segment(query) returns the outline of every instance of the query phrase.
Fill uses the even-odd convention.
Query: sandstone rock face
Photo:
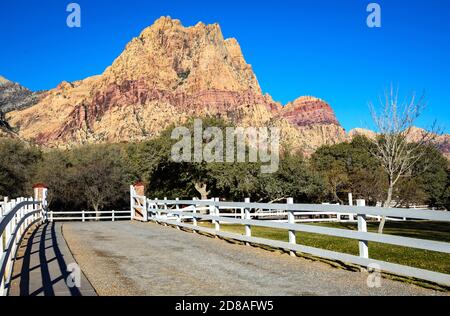
[[[72,83],[64,82],[54,89],[43,94],[37,104],[27,108],[10,112],[7,116],[9,123],[18,129],[20,137],[45,146],[58,147],[101,142],[133,142],[155,137],[172,123],[181,124],[191,117],[217,116],[241,126],[281,126],[284,139],[294,147],[309,152],[324,144],[342,141],[346,137],[330,106],[323,101],[312,97],[300,98],[284,107],[262,92],[251,66],[247,64],[236,39],[224,39],[219,26],[200,23],[191,27],[184,27],[180,21],[163,16],[131,41],[123,52],[103,74]]]
[[[441,151],[447,158],[450,158],[450,135],[448,134],[444,134],[436,137],[434,141],[435,141],[437,146]],[[427,132],[425,130],[420,128],[414,127],[411,131],[409,137],[411,142],[418,141],[423,138],[423,134]]]
[[[370,139],[375,139],[375,138],[377,134],[373,131],[368,129],[360,128],[354,128],[356,129],[352,129],[348,134],[349,138],[352,139],[357,136],[364,136]]]
[[[331,106],[323,100],[309,96],[301,97],[282,108],[276,115],[276,119],[281,123],[276,125],[281,126],[283,143],[290,148],[295,151],[301,150],[307,157],[311,154],[318,148],[324,145],[331,145],[342,142],[347,141],[348,137],[345,131],[339,123]]]
[[[292,124],[285,120],[281,120],[274,123],[281,128],[281,140],[284,147],[295,152],[301,151],[307,158],[320,147],[324,145],[332,145],[347,141],[348,141],[348,137],[344,129],[339,125],[330,124],[326,125],[322,124],[314,124],[306,126],[301,126],[299,127]]]
[[[291,103],[288,103],[283,109],[281,116],[294,125],[300,127],[307,126],[315,124],[332,125],[340,125],[336,118],[335,114],[330,105],[329,105],[324,101],[320,99],[306,96],[307,97],[301,97]]]

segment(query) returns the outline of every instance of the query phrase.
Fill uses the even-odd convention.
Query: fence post
[[[352,193],[348,193],[349,206],[353,206],[353,197]],[[349,219],[350,221],[354,221],[354,214],[352,213],[349,214]]]
[[[85,222],[85,211],[83,208],[82,213],[82,222]]]
[[[22,209],[20,209],[14,216],[15,224],[14,222],[14,227],[11,231],[12,234],[16,229],[19,233],[16,236],[13,243],[11,253],[11,258],[12,260],[10,262],[11,266],[11,270],[12,269],[14,262],[14,252],[15,254],[17,248],[17,244],[21,235],[21,225],[19,225]],[[16,199],[15,199],[13,207],[18,205],[20,203],[21,199],[22,198],[18,198]]]
[[[158,198],[156,198],[154,199],[155,207],[155,220],[158,222],[159,221],[161,216],[158,202]]]
[[[14,228],[14,219],[12,219],[6,227],[5,231],[6,235],[5,234],[6,240],[7,241],[8,241],[11,235]],[[9,213],[13,208],[15,203],[13,201],[15,200],[11,200],[11,201],[7,203],[6,208],[6,213]]]
[[[31,202],[30,207],[30,212],[34,212],[35,211],[34,204],[33,205],[34,200],[31,196],[29,199],[30,204]],[[36,214],[33,214],[30,219],[30,223],[33,223],[36,219]]]
[[[166,218],[165,219],[166,221],[164,221],[164,226],[168,226],[166,222],[168,220],[168,212],[167,214],[168,208],[167,202],[168,198],[166,197],[164,197],[164,209],[165,213],[164,213]]]
[[[148,215],[147,202],[147,198],[144,193],[144,195],[142,208],[143,216],[143,220],[144,222],[148,222]]]
[[[251,237],[251,225],[246,224],[245,227],[245,236],[247,237]],[[244,214],[245,212],[245,218],[246,220],[250,220],[251,218],[250,214],[250,210],[249,208],[245,208]],[[245,203],[250,203],[250,198],[245,198]],[[250,246],[250,243],[248,242],[244,243],[248,246]]]
[[[6,238],[7,242],[12,241],[12,236],[17,224],[17,216],[15,215],[13,220],[11,220],[7,226],[8,227],[6,231]],[[12,268],[13,262],[12,260],[8,260],[5,272],[5,275],[10,272]],[[8,210],[10,211],[14,208],[16,204],[16,200],[14,199],[9,202]],[[15,242],[12,243],[12,248],[11,253],[14,253],[15,247]]]
[[[196,217],[197,209],[196,204],[193,204],[193,224],[196,228],[198,225],[197,219]],[[192,200],[195,201],[198,199],[194,197]],[[198,232],[194,229],[193,232],[194,234]]]
[[[17,243],[23,233],[23,223],[21,224],[19,224],[24,215],[24,207],[22,207],[18,210],[17,215],[17,222],[19,226],[18,229],[18,233],[16,236],[16,241]],[[17,203],[18,204],[19,204],[23,202],[23,198],[20,197],[16,199]]]
[[[134,198],[135,194],[134,190],[134,186],[132,185],[130,185],[130,206],[131,216],[131,220],[134,220],[135,216],[134,201],[135,203]]]
[[[22,222],[20,225],[20,229],[19,230],[20,234],[18,234],[18,243],[19,241],[21,236],[23,235],[25,227],[25,223]],[[21,222],[25,215],[25,206],[23,206],[19,211],[19,222],[20,220]],[[25,200],[26,199],[22,197],[21,199],[20,197],[20,201],[22,204]]]
[[[216,203],[219,202],[219,198],[214,198],[214,216],[220,217],[220,214],[219,208]],[[215,223],[215,229],[218,233],[220,230],[220,222],[218,219]]]
[[[43,221],[45,221],[47,217],[47,201],[48,189],[46,185],[41,183],[40,183],[33,185],[34,197],[34,198],[36,202],[40,202],[38,208],[39,206],[42,210],[41,216]]]
[[[359,240],[359,254],[361,258],[369,258],[368,240]],[[361,232],[367,232],[367,226],[366,215],[364,214],[359,214],[357,215],[358,221],[358,231]],[[357,200],[357,206],[360,207],[365,207],[366,203],[365,204],[365,200],[361,199],[362,200]]]
[[[27,226],[30,225],[32,220],[32,217],[27,217],[25,224],[25,227],[29,227]],[[32,210],[31,209],[31,205],[29,204],[27,204],[25,213],[26,213],[27,216]],[[25,198],[25,201],[28,203],[32,203],[31,198]]]
[[[289,243],[292,244],[296,244],[296,234],[295,230],[289,230],[288,235],[289,233]],[[288,223],[291,224],[295,224],[295,219],[294,212],[290,210],[288,210]],[[287,200],[287,204],[291,204],[290,205],[294,203],[293,198],[288,198]],[[294,257],[296,256],[296,255],[295,251],[290,251],[290,255]]]
[[[29,210],[29,205],[27,205],[29,204],[25,205],[24,210],[24,216],[26,216],[28,214]],[[24,229],[26,229],[29,223],[29,219],[31,218],[27,217],[23,224]],[[28,198],[24,198],[23,200],[28,203],[29,202]]]
[[[7,231],[9,225],[8,225],[4,233],[0,235],[0,258],[2,258],[4,252],[5,252],[7,243],[9,238]],[[2,216],[7,214],[8,202],[8,198],[4,196],[4,201],[2,206],[2,210],[0,215]],[[0,276],[0,296],[4,296],[5,294],[5,286],[4,282],[5,282],[4,276]]]
[[[149,220],[152,221],[153,221],[154,217],[154,208],[153,203],[154,205],[153,201],[150,200],[150,204],[149,202],[147,206],[149,210],[150,208],[150,215]]]
[[[27,217],[24,224],[24,228],[27,229],[28,226],[31,222],[31,217]],[[27,204],[25,208],[25,216],[27,216],[30,212],[30,204]],[[30,199],[28,198],[24,198],[25,202],[30,203]]]
[[[176,211],[177,211],[181,210],[179,208],[179,203],[178,205],[179,198],[176,198],[177,204],[175,205]],[[180,223],[181,223],[181,214],[177,214],[177,222]],[[177,225],[177,229],[180,230],[180,226]]]
[[[210,199],[211,203],[209,205],[209,211],[208,209],[209,215],[210,216],[214,216],[215,214],[215,210],[214,203],[215,199],[213,198]],[[216,222],[213,218],[213,220],[211,220],[211,222],[215,228],[216,225]]]
[[[22,236],[24,232],[24,227],[25,223],[21,223],[19,229],[19,233],[17,236],[17,242],[19,242],[21,237]],[[20,216],[18,218],[19,222],[24,218],[25,214],[25,206],[22,206],[18,213],[19,215]],[[25,200],[23,197],[19,199],[19,203],[25,202],[23,201]]]
[[[112,222],[115,222],[115,211],[113,208],[112,213]]]
[[[31,205],[29,204],[27,204],[25,213],[26,213],[27,216],[31,211]],[[29,227],[27,226],[30,225],[32,217],[31,219],[30,215],[26,220],[25,227]],[[25,198],[25,200],[27,203],[31,203],[31,199],[29,198]]]
[[[4,234],[5,240],[4,248],[5,250],[8,243],[11,236],[11,234],[13,230],[13,225],[14,220],[11,220],[6,226]],[[10,212],[12,209],[14,205],[12,202],[7,202],[5,206],[5,212],[6,214]]]
[[[1,213],[0,216],[6,215],[6,206],[8,202],[8,197],[4,197],[3,205],[1,209]]]
[[[28,205],[25,205],[23,208],[22,217],[25,217],[27,215],[28,211]],[[28,221],[28,217],[23,223],[22,226],[23,230],[22,228],[22,233],[24,233],[27,226]],[[24,202],[28,202],[28,199],[27,198],[23,198],[22,201]]]

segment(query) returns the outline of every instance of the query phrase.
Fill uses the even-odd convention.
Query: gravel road
[[[191,296],[198,295],[217,296],[240,295],[257,296],[270,295],[397,295],[440,295],[441,293],[405,283],[383,279],[381,288],[369,288],[366,283],[367,275],[359,272],[354,272],[333,268],[327,264],[252,247],[248,247],[196,234],[185,232],[151,223],[127,222],[101,222],[97,223],[67,223],[63,225],[63,234],[75,259],[99,295],[174,295]]]

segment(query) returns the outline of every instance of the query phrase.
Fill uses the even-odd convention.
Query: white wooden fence
[[[11,278],[13,270],[13,266],[17,253],[18,248],[26,232],[32,225],[41,223],[46,220],[45,206],[31,198],[19,198],[9,201],[6,197],[0,206],[0,296],[7,295],[10,285]]]
[[[106,211],[96,212],[90,211],[60,212],[48,211],[46,199],[48,189],[40,188],[40,195],[43,200],[41,201],[31,198],[18,198],[10,201],[6,198],[0,202],[0,296],[7,295],[10,287],[11,276],[13,271],[13,267],[17,253],[18,248],[25,234],[30,227],[36,224],[38,225],[48,221],[52,222],[57,221],[79,221],[86,222],[92,220],[109,220],[113,221],[120,220],[131,220],[131,210],[121,211]]]
[[[98,212],[81,210],[83,211],[72,211],[60,212],[48,211],[48,219],[50,222],[61,221],[83,221],[81,222],[104,220],[116,221],[121,220],[131,220],[131,214],[130,210],[122,211],[118,211],[114,210],[110,211],[102,211]]]
[[[204,201],[196,200],[170,200],[146,199],[145,206],[149,219],[156,222],[208,233],[214,235],[250,243],[266,245],[287,250],[293,255],[297,252],[324,258],[358,265],[365,268],[376,269],[393,274],[422,279],[450,287],[450,275],[378,260],[371,259],[369,255],[369,242],[374,242],[439,252],[450,254],[450,243],[440,241],[436,241],[367,232],[367,220],[369,216],[377,219],[383,216],[387,216],[394,220],[418,220],[441,221],[450,224],[450,212],[372,207],[366,207],[363,200],[356,201],[358,206],[325,205],[303,204],[293,204],[292,198],[288,200],[288,204],[250,203],[249,199],[245,203],[235,202],[220,202],[216,199]],[[296,232],[305,232],[351,239],[359,241],[359,256],[297,244]],[[356,217],[358,230],[340,229],[303,224],[298,222],[297,218],[306,215],[329,214],[351,215]],[[289,242],[253,237],[252,232],[252,227],[265,227],[285,230],[289,237]],[[261,215],[261,210],[288,217],[286,222],[270,220],[254,219]],[[221,230],[221,224],[237,224],[245,226],[245,235],[228,232]],[[203,227],[198,225],[198,221],[209,221],[214,224],[214,228]],[[133,195],[131,199],[146,197]]]

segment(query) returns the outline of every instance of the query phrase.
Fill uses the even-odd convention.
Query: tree
[[[386,177],[378,175],[383,174],[383,171],[378,160],[372,156],[370,152],[373,147],[372,142],[365,136],[360,135],[353,138],[353,139],[348,145],[346,161],[350,186],[350,190],[358,199],[365,199],[368,205],[376,205],[378,202],[383,200],[386,186]]]
[[[43,159],[39,161],[36,167],[36,172],[34,176],[34,182],[39,183],[41,182],[46,184],[49,188],[47,200],[50,208],[54,210],[62,210],[64,211],[77,210],[85,207],[84,200],[80,198],[81,191],[73,181],[77,178],[74,174],[73,165],[70,158],[70,152],[61,150],[51,150],[43,153]]]
[[[423,198],[422,202],[430,207],[445,208],[445,192],[450,183],[448,178],[449,168],[449,160],[434,146],[427,146],[422,149],[424,152],[424,156],[414,167],[412,171],[412,178],[419,184],[415,187],[424,192],[423,193]]]
[[[317,199],[323,190],[324,189],[322,180],[314,175],[309,168],[302,155],[287,153],[281,156],[279,170],[274,174],[260,174],[258,184],[259,182],[259,192],[262,192],[262,200],[273,202],[277,202],[291,197],[300,202],[309,202]]]
[[[446,188],[442,196],[442,203],[446,210],[449,211],[450,209],[450,184],[449,186],[450,180],[450,170],[448,173],[448,178]]]
[[[31,146],[21,141],[9,139],[0,139],[0,197],[8,196],[12,198],[23,196],[30,193],[32,183],[31,183],[35,170],[36,163],[42,158],[42,153],[37,147]]]
[[[253,200],[261,199],[261,193],[259,189],[261,186],[259,182],[260,178],[260,165],[256,163],[239,163],[213,163],[208,165],[208,172],[211,177],[211,182],[212,194],[236,201],[242,201],[246,198],[250,198]]]
[[[378,111],[373,104],[369,104],[373,121],[378,133],[378,137],[373,140],[374,147],[371,151],[374,156],[380,161],[388,180],[387,196],[384,205],[390,207],[392,200],[395,187],[402,178],[410,176],[413,168],[426,154],[423,150],[423,146],[432,144],[437,135],[436,131],[434,127],[429,131],[424,131],[412,142],[414,126],[416,121],[423,111],[426,105],[424,97],[418,98],[413,94],[408,101],[399,102],[398,90],[396,91],[391,87],[390,92],[385,92],[383,101],[380,96],[380,102]],[[382,233],[386,220],[384,216],[379,227],[379,233]]]
[[[349,143],[333,145],[326,145],[318,149],[313,155],[311,159],[311,163],[312,167],[324,181],[328,198],[331,198],[333,202],[344,203],[340,196],[340,193],[347,192],[350,187],[347,166],[347,160],[349,156]]]
[[[37,166],[37,170],[34,180],[38,182],[45,182],[49,188],[49,204],[52,209],[58,211],[89,209],[96,212],[96,219],[100,218],[100,212],[106,207],[122,207],[129,204],[128,195],[128,190],[132,175],[127,165],[126,150],[123,145],[91,145],[69,150],[52,150],[45,153],[42,160]]]
[[[168,128],[157,138],[149,142],[149,150],[147,150],[141,155],[141,159],[150,161],[151,167],[146,168],[146,175],[148,175],[148,192],[157,196],[176,196],[182,198],[191,198],[200,194],[200,199],[206,199],[214,186],[214,180],[210,174],[210,164],[203,161],[201,162],[190,161],[176,162],[172,159],[172,149],[177,140],[172,139],[172,132],[176,126],[173,125]],[[225,122],[216,118],[204,118],[202,121],[205,128],[209,126],[220,127],[225,128]],[[182,126],[187,128],[192,136],[194,133],[194,118]],[[194,148],[191,148],[191,156],[192,158]]]
[[[386,181],[384,177],[378,176],[382,171],[378,160],[370,154],[370,149],[373,145],[371,141],[365,136],[355,136],[352,141],[333,145],[325,145],[318,149],[311,157],[311,166],[314,171],[320,175],[324,182],[326,187],[326,197],[336,202],[342,203],[346,202],[348,192],[352,192],[355,197],[365,199],[370,205],[374,205],[383,198],[383,190],[386,185]]]
[[[149,179],[149,193],[161,198],[167,196],[186,198],[197,196],[203,199],[213,196],[239,201],[250,198],[254,201],[276,202],[291,197],[305,202],[317,197],[323,189],[321,181],[310,171],[302,156],[285,154],[281,157],[279,170],[273,174],[262,174],[261,169],[262,162],[203,162],[173,162],[171,155],[171,147],[175,142],[170,137],[173,126],[152,142],[152,150],[148,150],[140,159],[148,155],[151,161],[158,161],[152,166]],[[203,118],[203,128],[213,127],[221,129],[223,135],[227,135],[226,128],[231,126],[226,122],[216,118]],[[192,133],[194,125],[192,120],[183,125]],[[154,159],[154,148],[161,148],[158,152],[158,159]],[[203,150],[208,144],[208,140],[203,139]],[[247,158],[249,154],[249,148],[245,147]],[[226,146],[226,136],[222,145]],[[236,145],[235,150],[235,158],[238,150]]]
[[[79,196],[84,196],[90,208],[94,210],[96,214],[96,220],[100,219],[100,212],[106,207],[113,204],[127,196],[128,189],[127,172],[126,168],[123,164],[123,157],[120,148],[113,145],[97,145],[95,146],[88,146],[74,150],[71,154],[73,163],[72,167],[74,178],[74,183],[83,193]]]

